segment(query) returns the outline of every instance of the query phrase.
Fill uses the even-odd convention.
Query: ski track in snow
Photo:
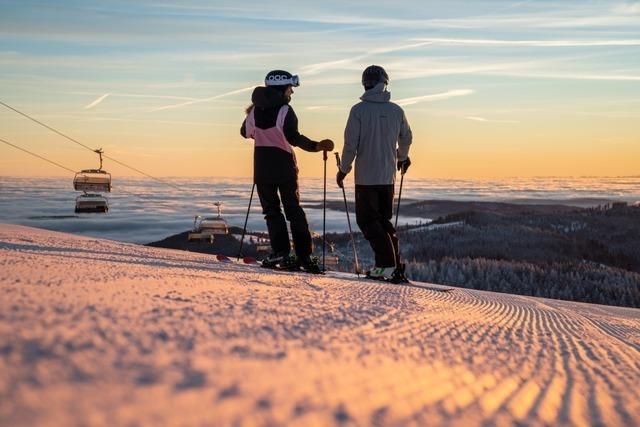
[[[208,255],[154,248],[10,225],[0,225],[0,426],[47,425],[302,425],[600,425],[623,426],[640,425],[640,310],[576,303],[462,289],[447,292],[418,288],[347,278],[286,273],[241,265],[217,263]]]

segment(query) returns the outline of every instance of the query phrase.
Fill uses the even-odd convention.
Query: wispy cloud
[[[520,123],[519,121],[509,120],[488,119],[483,117],[475,116],[467,116],[466,119],[474,121],[483,122],[504,123]]]
[[[410,49],[416,48],[430,44],[430,41],[420,41],[414,43],[399,45],[387,48],[379,48],[370,50],[362,54],[352,58],[343,59],[307,65],[300,68],[306,75],[311,75],[337,68],[341,68],[370,56],[378,55]],[[176,104],[168,105],[154,108],[148,111],[149,113],[170,109],[179,108],[199,103],[209,102],[220,98],[240,93],[246,92],[253,89],[255,85],[211,97],[192,100]]]
[[[520,46],[543,47],[586,47],[609,46],[640,46],[640,39],[599,40],[509,40],[487,39],[464,39],[442,38],[420,38],[415,40],[419,41],[430,42],[434,44],[447,45],[471,45],[475,46],[479,45],[486,46]]]
[[[395,103],[401,106],[413,105],[422,102],[429,102],[443,100],[452,98],[457,97],[466,96],[475,93],[475,91],[470,89],[458,89],[456,90],[451,90],[446,92],[435,94],[426,95],[401,99],[395,101]]]
[[[503,72],[486,73],[488,74],[527,78],[553,79],[560,80],[583,80],[606,81],[640,81],[640,74],[636,75],[614,74],[582,74],[570,72],[563,73],[522,71],[523,72],[513,71],[507,71]]]
[[[631,2],[633,3],[628,3],[616,6],[614,9],[615,12],[621,14],[640,14],[640,2]]]
[[[195,100],[198,98],[179,96],[166,95],[148,94],[144,94],[122,93],[109,93],[108,95],[112,97],[142,98],[160,99],[175,100],[181,100],[188,101]],[[78,94],[85,94],[87,93],[82,93],[78,92]]]
[[[100,96],[96,99],[84,107],[84,109],[91,109],[95,107],[109,97],[140,98],[163,99],[173,100],[192,101],[196,101],[198,98],[179,96],[164,95],[150,94],[143,94],[121,93],[107,93]],[[70,94],[92,95],[95,93],[79,92],[66,92]]]
[[[214,96],[206,98],[202,98],[175,104],[168,105],[155,108],[148,111],[149,112],[155,112],[169,109],[173,109],[195,104],[201,103],[208,102],[228,96],[232,95],[246,92],[254,89],[256,85],[253,85],[245,88],[235,90]]]
[[[379,48],[370,50],[358,55],[342,59],[311,64],[302,67],[301,72],[310,75],[316,74],[323,71],[327,71],[333,69],[348,68],[348,66],[357,63],[366,58],[373,56],[379,55],[417,48],[432,44],[432,42],[428,40],[421,40],[414,43],[399,45],[387,48]]]
[[[633,26],[639,24],[635,12],[637,4],[633,3],[619,8],[611,8],[586,5],[582,7],[568,6],[564,8],[560,6],[551,11],[510,14],[496,13],[489,15],[469,15],[464,17],[438,18],[380,16],[365,14],[341,14],[329,13],[291,14],[286,17],[279,15],[269,16],[265,14],[257,15],[251,11],[246,12],[254,19],[265,21],[283,21],[350,26],[374,26],[378,28],[401,29],[405,30],[434,29],[466,29],[511,28],[515,29],[530,28],[568,28]],[[527,4],[522,2],[511,9]]]
[[[539,69],[545,67],[550,62],[542,60],[528,60],[508,62],[491,62],[487,63],[471,62],[425,61],[419,58],[415,60],[405,60],[401,63],[396,64],[392,64],[395,70],[392,77],[392,81],[439,76],[469,74],[488,74],[506,72],[518,70],[524,70]]]
[[[92,109],[106,99],[110,94],[111,93],[107,93],[99,97],[92,102],[85,106],[84,109]]]

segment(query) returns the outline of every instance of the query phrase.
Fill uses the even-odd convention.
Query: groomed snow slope
[[[0,225],[0,426],[37,425],[345,425],[509,425],[515,422],[534,425],[640,425],[640,310],[591,305],[459,289],[448,292],[372,282],[276,272],[248,266],[219,264],[206,255],[146,247],[10,225]]]

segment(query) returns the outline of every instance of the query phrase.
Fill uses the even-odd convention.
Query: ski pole
[[[403,181],[406,170],[402,164],[401,173],[401,180],[400,184],[398,200],[397,204],[396,215],[395,224],[394,228],[396,228],[397,230],[400,205],[401,197],[402,193]]]
[[[346,214],[347,218],[349,231],[353,249],[356,273],[359,277],[360,273],[360,269],[358,260],[356,247],[351,225],[345,190],[343,185],[342,190]],[[338,169],[340,168],[340,163],[341,163],[339,154],[336,151],[335,155],[337,163]]]
[[[246,231],[247,224],[250,211],[255,187],[255,183],[253,183],[250,198],[246,215],[241,238],[239,251],[238,254],[237,259],[239,259],[242,255],[243,242]]]
[[[322,270],[326,272],[325,263],[325,259],[326,237],[326,200],[327,178],[327,163],[328,155],[326,150],[323,150],[324,172],[324,178],[323,201],[323,231],[322,254]]]

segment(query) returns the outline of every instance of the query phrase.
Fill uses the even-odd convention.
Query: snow
[[[456,222],[442,223],[432,223],[410,229],[411,232],[418,231],[427,231],[438,230],[463,227],[466,223],[463,221],[454,221]]]
[[[441,293],[443,286],[422,284],[412,287],[365,281],[343,275],[319,276],[289,274],[243,265],[217,263],[208,255],[141,246],[11,225],[0,225],[0,425],[82,425],[101,426],[130,425],[506,425],[640,425],[640,310],[575,303],[461,289]]]

